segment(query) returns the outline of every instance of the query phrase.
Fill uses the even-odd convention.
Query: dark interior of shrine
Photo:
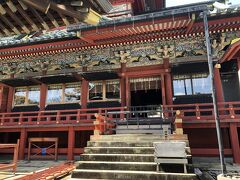
[[[138,106],[155,105],[161,105],[162,103],[162,95],[161,90],[157,89],[151,89],[149,90],[141,90],[131,91],[131,106]]]

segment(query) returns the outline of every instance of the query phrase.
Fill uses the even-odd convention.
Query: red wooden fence
[[[127,109],[124,107],[118,107],[114,108],[107,108],[85,109],[68,110],[46,111],[22,112],[0,113],[0,127],[8,126],[37,125],[54,125],[63,124],[88,125],[86,124],[92,125],[95,119],[95,113],[103,115],[108,111],[123,111]],[[179,110],[181,111],[180,117],[182,117],[183,121],[191,121],[210,120],[214,120],[213,107],[213,103],[202,103],[198,104],[190,104],[170,105],[166,105],[163,107],[163,111],[168,112],[168,116],[175,116],[176,111]],[[218,103],[220,118],[221,121],[228,120],[240,120],[240,102],[224,102],[222,103]]]
[[[69,124],[82,125],[82,124],[86,125],[88,124],[92,125],[96,118],[95,117],[95,113],[97,113],[104,116],[107,111],[120,111],[124,109],[124,107],[117,107],[115,108],[107,108],[87,109],[65,110],[50,111],[46,111],[24,112],[18,112],[4,113],[0,113],[0,126],[7,126],[38,125],[48,125]]]
[[[173,112],[173,116],[177,112],[175,111],[180,110],[180,116],[183,120],[184,121],[191,121],[210,120],[214,120],[214,115],[213,104],[211,103],[200,103],[198,104],[188,104],[172,105],[168,105],[164,106],[164,110],[168,110]],[[223,103],[218,103],[218,107],[220,118],[221,121],[234,120],[239,120],[240,118],[240,102],[221,102]]]

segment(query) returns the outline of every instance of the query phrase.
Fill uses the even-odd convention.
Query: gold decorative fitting
[[[220,69],[221,68],[221,64],[217,63],[217,65],[216,63],[214,67],[217,69]]]
[[[180,110],[177,110],[176,113],[176,115],[180,115],[181,111],[180,113]]]

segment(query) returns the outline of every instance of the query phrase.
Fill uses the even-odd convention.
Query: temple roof
[[[1,38],[0,43],[0,56],[9,56],[10,54],[14,54],[38,51],[47,51],[53,49],[63,49],[67,48],[97,46],[118,43],[134,42],[161,38],[174,38],[196,34],[203,33],[203,21],[201,15],[202,11],[207,8],[208,3],[197,4],[172,8],[167,8],[156,12],[112,20],[112,19],[102,21],[97,25],[92,25],[80,23],[74,25],[70,25],[66,27],[60,27],[56,29],[38,32],[34,32],[29,34],[25,33],[8,37]],[[209,16],[209,27],[210,33],[227,31],[239,29],[240,13],[239,7],[234,9],[228,9],[220,11],[213,11]],[[135,2],[131,0],[123,0],[129,3]],[[53,42],[57,42],[56,46]],[[36,45],[41,43],[41,46]]]
[[[81,22],[85,24],[98,24],[101,19],[101,15],[109,12],[112,8],[112,4],[107,0],[96,0],[92,1],[86,0],[0,0],[0,36],[7,36],[23,34],[30,34],[34,32],[38,32],[44,30],[49,30],[72,24]]]

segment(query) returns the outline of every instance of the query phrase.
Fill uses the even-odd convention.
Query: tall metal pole
[[[216,127],[218,142],[219,151],[220,157],[221,166],[222,174],[224,175],[227,173],[226,166],[224,158],[224,151],[222,137],[220,125],[220,121],[218,109],[216,97],[216,93],[213,68],[212,55],[210,42],[208,24],[207,15],[208,11],[204,10],[206,11],[203,11],[204,26],[205,34],[205,38],[207,49],[207,55],[208,61],[209,73],[211,81],[212,89],[212,95],[214,111],[214,115],[215,119]]]

